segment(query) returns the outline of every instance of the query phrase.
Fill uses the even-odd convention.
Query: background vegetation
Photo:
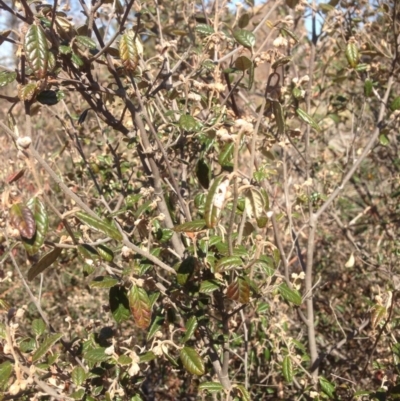
[[[400,185],[399,130],[400,98],[399,77],[400,22],[399,5],[394,1],[334,1],[319,3],[294,0],[231,4],[223,0],[189,2],[184,0],[61,2],[52,3],[0,0],[0,10],[7,29],[0,33],[0,49],[13,46],[0,66],[1,195],[0,234],[0,400],[273,400],[390,400],[400,398],[399,365],[399,209]]]

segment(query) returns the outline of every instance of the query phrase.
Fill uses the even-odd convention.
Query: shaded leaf
[[[398,110],[400,109],[400,96],[397,97],[392,101],[390,105],[390,109],[393,111]]]
[[[63,335],[61,332],[60,333],[51,335],[46,339],[43,342],[35,352],[32,357],[32,363],[34,363],[43,357],[50,349],[53,345],[61,339]]]
[[[249,14],[247,13],[245,13],[241,15],[238,22],[238,26],[243,29],[244,28],[249,24],[250,18]]]
[[[80,211],[75,214],[77,218],[87,225],[91,228],[99,231],[105,234],[111,238],[120,241],[123,239],[122,235],[119,231],[114,225],[93,217],[83,212]]]
[[[243,29],[239,29],[234,32],[233,35],[236,41],[243,46],[249,48],[251,48],[255,45],[256,41],[255,35],[251,32]]]
[[[139,356],[140,360],[140,363],[150,362],[151,361],[155,359],[156,359],[156,355],[152,352],[154,351],[148,351],[150,352],[146,352],[146,353]]]
[[[285,131],[285,120],[282,106],[281,106],[280,102],[276,101],[272,101],[272,106],[278,129],[278,134],[280,135],[284,135]]]
[[[111,312],[115,320],[118,324],[129,319],[131,314],[130,313],[130,309],[129,302],[125,288],[117,285],[110,288],[109,296],[109,300]]]
[[[24,50],[26,59],[29,65],[37,78],[41,79],[45,78],[48,69],[48,65],[49,53],[47,40],[44,31],[40,25],[32,24],[28,29],[25,36],[24,43]]]
[[[13,205],[10,209],[10,222],[13,227],[17,229],[22,237],[29,239],[33,237],[36,231],[36,224],[33,213],[28,207],[19,203]]]
[[[228,288],[226,293],[227,297],[231,299],[239,302],[243,304],[245,304],[249,302],[250,290],[249,284],[242,278],[237,278],[235,282],[231,283]]]
[[[254,76],[255,70],[254,63],[252,63],[250,68],[248,72],[249,76],[248,84],[247,86],[247,90],[251,90],[252,86],[254,82]]]
[[[182,344],[186,342],[191,338],[198,326],[198,322],[196,317],[195,316],[191,316],[187,321],[185,325],[185,334],[183,338],[181,340]]]
[[[59,51],[60,53],[65,55],[70,54],[71,54],[72,50],[70,46],[60,45],[59,47]]]
[[[51,90],[46,90],[41,92],[37,95],[36,99],[39,103],[47,105],[54,105],[58,103],[59,101],[57,94],[57,91]]]
[[[185,369],[190,373],[200,376],[204,374],[205,370],[203,362],[197,351],[190,347],[184,347],[180,353],[180,358]]]
[[[129,292],[129,302],[130,308],[134,317],[136,325],[140,328],[145,329],[150,325],[151,317],[151,304],[148,295],[144,289],[136,285],[132,285],[132,286]]]
[[[209,188],[211,171],[207,163],[202,158],[197,162],[196,167],[196,175],[199,182],[202,186],[203,188],[207,189]]]
[[[241,71],[245,71],[251,68],[252,64],[253,64],[251,60],[245,56],[239,56],[235,61],[235,68],[236,68]]]
[[[278,59],[273,63],[271,67],[274,69],[279,68],[277,67],[282,66],[288,64],[292,59],[293,58],[289,56],[285,56]]]
[[[118,282],[118,279],[114,278],[110,276],[97,276],[89,285],[90,288],[111,288],[115,286]]]
[[[62,249],[56,247],[46,254],[36,263],[29,269],[27,277],[29,282],[30,281],[32,280],[36,277],[55,262],[61,254],[62,253]]]
[[[80,67],[84,66],[84,62],[81,57],[79,57],[76,53],[72,53],[71,58],[72,62],[78,67]]]
[[[177,280],[180,285],[184,285],[190,278],[193,274],[195,270],[196,264],[196,258],[192,256],[189,256],[181,262],[177,269]]]
[[[112,250],[106,246],[102,244],[96,246],[96,250],[99,256],[104,260],[108,262],[112,262],[114,258],[114,254]]]
[[[163,325],[165,321],[165,320],[164,316],[160,315],[156,315],[151,325],[147,335],[147,340],[150,340],[160,329]]]
[[[387,313],[387,309],[384,306],[380,305],[374,305],[371,312],[371,324],[374,330],[378,325],[384,319]]]

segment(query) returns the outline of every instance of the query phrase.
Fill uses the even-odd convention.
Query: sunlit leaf
[[[236,387],[236,389],[240,392],[241,396],[241,401],[251,401],[250,393],[249,392],[245,387],[245,386],[241,384],[237,384]]]
[[[202,382],[204,383],[200,383],[198,387],[199,389],[204,391],[205,390],[211,393],[219,392],[223,390],[224,389],[221,383],[217,382]]]
[[[331,399],[333,399],[335,398],[334,394],[335,390],[335,385],[330,382],[325,378],[322,376],[320,376],[319,379],[319,383],[323,392]]]
[[[97,348],[91,349],[89,350],[84,353],[84,358],[87,362],[96,363],[107,361],[109,358],[110,360],[110,355],[105,354],[105,348],[99,347],[101,348]]]
[[[202,293],[210,293],[220,288],[220,284],[215,280],[204,280],[206,281],[202,281],[200,287],[199,292]]]
[[[293,370],[292,361],[289,355],[286,355],[283,360],[282,365],[282,372],[286,382],[288,383],[292,383],[293,379]]]
[[[178,225],[174,227],[174,231],[179,232],[198,232],[204,230],[206,227],[206,223],[204,219],[198,219],[200,220],[195,220]]]
[[[134,39],[131,34],[127,32],[121,36],[119,44],[119,54],[123,65],[126,70],[133,72],[136,70],[139,60],[139,55],[136,43]]]
[[[243,262],[241,258],[237,256],[226,256],[218,260],[214,267],[214,271],[216,272],[220,272],[231,269],[237,267],[241,267],[243,266]]]
[[[51,347],[63,337],[63,333],[59,333],[51,335],[46,339],[43,342],[35,352],[32,357],[32,364],[40,359],[49,351]]]
[[[227,294],[226,294],[228,298],[239,302],[243,304],[245,304],[249,302],[250,291],[250,287],[246,280],[243,279],[239,277],[234,282],[230,284],[227,290]]]
[[[96,246],[96,250],[99,256],[104,260],[108,262],[112,262],[114,258],[114,254],[112,250],[106,246],[102,244]]]
[[[40,25],[32,24],[28,29],[26,33],[24,41],[24,45],[25,57],[34,73],[37,78],[42,79],[46,76],[48,68],[48,64],[49,52],[47,40],[43,29]]]
[[[352,68],[356,67],[359,61],[360,55],[359,51],[354,39],[352,37],[347,44],[346,47],[345,53],[349,64]]]
[[[321,128],[317,122],[309,115],[303,110],[299,108],[296,110],[297,115],[306,123],[313,127],[317,132],[321,132]]]
[[[195,29],[196,31],[197,32],[206,35],[210,35],[214,33],[215,32],[213,27],[209,25],[205,24],[198,24]]]
[[[71,378],[73,383],[77,386],[81,386],[83,384],[87,377],[87,375],[84,369],[80,366],[76,366],[73,370],[71,374]]]
[[[33,214],[35,221],[36,226],[36,230],[34,235],[31,239],[27,239],[23,238],[23,243],[26,250],[29,255],[33,255],[37,253],[40,249],[44,243],[48,231],[49,225],[48,216],[47,211],[45,205],[41,202],[39,198],[35,197],[27,201],[27,206]]]
[[[182,114],[180,118],[178,123],[180,128],[186,131],[195,131],[197,127],[197,125],[196,121],[193,116],[192,116],[188,114]]]
[[[46,330],[46,326],[45,322],[41,319],[34,319],[32,323],[32,330],[34,334],[38,337],[42,335]]]
[[[220,175],[214,179],[207,196],[205,207],[204,218],[206,222],[207,227],[211,228],[215,227],[217,223],[225,200],[227,188],[229,184],[229,181],[226,176]]]
[[[181,340],[182,344],[186,342],[191,338],[198,326],[198,322],[196,317],[195,316],[191,316],[187,321],[185,325],[185,334],[183,338]]]
[[[380,305],[374,305],[371,312],[371,326],[372,326],[374,330],[385,317],[387,313],[387,309],[384,306]]]
[[[118,282],[118,279],[115,278],[110,276],[99,276],[94,279],[94,280],[90,282],[89,287],[92,288],[111,288],[115,286]]]
[[[111,238],[121,242],[122,238],[122,234],[119,231],[114,225],[93,217],[83,212],[78,211],[80,212],[76,212],[76,217],[91,228],[99,231],[105,234]]]
[[[151,317],[151,306],[149,298],[145,290],[137,285],[132,285],[132,286],[129,292],[129,302],[130,308],[134,317],[136,325],[140,328],[145,329],[150,325]]]
[[[255,45],[256,41],[255,35],[251,32],[243,29],[239,29],[234,32],[233,35],[237,42],[241,45],[248,48],[251,48]]]
[[[10,218],[10,222],[12,226],[18,230],[21,236],[27,239],[31,239],[35,235],[36,229],[36,224],[34,216],[30,208],[19,203],[12,205],[9,212]]]
[[[37,86],[36,83],[30,83],[28,84],[19,86],[18,89],[18,98],[23,101],[28,101],[32,100],[35,95],[37,90]]]
[[[16,79],[17,75],[17,73],[16,72],[2,71],[0,73],[0,87],[3,87],[12,82]]]
[[[7,361],[0,364],[0,390],[2,390],[7,389],[5,388],[9,386],[9,380],[13,371],[13,366],[14,366],[11,362]]]
[[[278,288],[279,292],[281,295],[285,300],[298,306],[300,306],[302,302],[302,298],[300,293],[296,290],[292,289],[290,289],[286,283],[281,283]]]
[[[190,373],[200,376],[205,373],[205,369],[204,364],[201,358],[197,352],[192,348],[188,347],[184,347],[180,353],[180,358],[185,369]]]
[[[77,35],[75,38],[76,41],[83,46],[88,48],[91,49],[95,49],[96,47],[96,43],[90,38],[86,36]]]

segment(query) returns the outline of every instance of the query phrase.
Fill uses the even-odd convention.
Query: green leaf
[[[8,381],[9,381],[10,378],[13,371],[13,365],[11,362],[7,361],[0,364],[0,388],[1,390],[5,390],[9,385]]]
[[[161,328],[164,324],[165,320],[164,316],[160,315],[156,315],[151,325],[147,335],[147,341],[149,341]]]
[[[70,394],[70,397],[74,400],[78,400],[76,401],[82,400],[85,394],[85,389],[81,388],[82,389],[79,389]]]
[[[109,300],[111,312],[115,320],[118,324],[129,319],[131,314],[130,311],[129,302],[125,288],[117,285],[110,289],[109,296]]]
[[[47,211],[44,205],[39,199],[40,198],[35,197],[30,199],[27,203],[27,207],[31,210],[35,221],[36,227],[35,235],[30,239],[23,239],[23,243],[26,250],[29,255],[35,255],[43,245],[48,231],[49,225],[48,216]]]
[[[222,258],[218,260],[218,261],[214,267],[214,271],[216,272],[220,272],[231,269],[237,267],[241,267],[243,266],[243,262],[241,258],[237,256],[226,256]]]
[[[146,291],[142,288],[133,284],[129,292],[129,302],[130,308],[134,317],[136,325],[140,328],[145,329],[150,325],[151,319],[151,304],[148,296]]]
[[[24,50],[26,59],[29,65],[38,79],[44,79],[47,73],[48,67],[49,52],[47,40],[44,31],[40,25],[32,24],[28,29],[25,36],[24,43]]]
[[[81,45],[90,49],[95,49],[96,47],[96,43],[90,38],[86,36],[76,36],[75,39]]]
[[[193,274],[195,270],[197,261],[196,262],[196,258],[192,256],[189,256],[183,260],[179,265],[177,269],[177,280],[180,285],[184,285],[190,278]]]
[[[174,231],[179,232],[198,232],[204,230],[206,227],[206,223],[204,219],[199,219],[201,220],[192,220],[194,221],[184,223],[174,227]]]
[[[46,325],[42,319],[34,319],[32,323],[32,330],[36,336],[36,337],[40,337],[46,330]]]
[[[69,46],[68,46],[63,45],[59,46],[59,52],[64,55],[70,54],[72,51],[71,47]]]
[[[12,82],[16,79],[17,75],[17,73],[15,72],[1,71],[0,74],[0,87],[3,87]]]
[[[225,144],[220,153],[218,156],[218,161],[220,165],[224,167],[232,165],[231,161],[233,157],[234,151],[234,144],[235,143],[232,142]]]
[[[285,133],[285,120],[282,106],[281,106],[280,102],[276,101],[272,101],[273,110],[277,125],[278,129],[278,134],[280,135],[284,135]]]
[[[122,63],[127,71],[134,72],[136,69],[139,62],[139,55],[135,40],[133,36],[128,32],[121,36],[119,44],[119,53]]]
[[[390,143],[389,138],[384,134],[386,133],[381,133],[379,136],[379,141],[382,146],[388,146]]]
[[[236,41],[241,45],[248,48],[252,48],[255,45],[256,41],[255,35],[251,32],[243,29],[240,29],[235,31],[233,35]]]
[[[275,70],[276,69],[281,66],[288,64],[292,59],[293,58],[289,56],[285,56],[278,59],[273,63],[271,67]]]
[[[299,42],[299,39],[297,35],[293,32],[285,27],[281,27],[280,30],[281,34],[284,34],[284,36],[286,35],[290,37],[297,43]]]
[[[220,284],[215,280],[204,280],[206,281],[202,281],[200,287],[199,292],[202,293],[210,293],[220,288]]]
[[[30,268],[27,275],[28,281],[31,281],[41,273],[55,262],[61,254],[63,249],[59,248],[53,248],[50,252],[46,253],[43,257]]]
[[[197,123],[193,116],[192,116],[188,114],[182,114],[178,122],[180,128],[186,131],[195,131],[197,128]]]
[[[156,355],[151,351],[147,352],[146,353],[139,356],[140,358],[140,363],[144,363],[149,362],[155,359],[156,359]]]
[[[283,283],[279,285],[278,290],[280,294],[285,300],[298,306],[300,306],[302,302],[302,298],[300,293],[296,290],[290,289],[286,283]]]
[[[312,126],[317,132],[321,132],[321,128],[316,121],[303,110],[299,108],[296,110],[297,115],[306,123]]]
[[[96,246],[96,250],[99,256],[104,260],[108,262],[112,262],[114,258],[114,254],[112,250],[106,246],[102,244]]]
[[[51,106],[57,104],[59,101],[57,94],[58,91],[50,90],[46,90],[41,92],[37,95],[36,99],[39,103]]]
[[[196,317],[195,316],[191,316],[188,320],[185,325],[185,329],[186,329],[184,337],[181,340],[182,343],[184,343],[188,341],[191,338],[198,326],[198,322]]]
[[[327,395],[332,399],[336,398],[334,396],[335,386],[325,378],[322,376],[320,376],[319,379],[319,383],[323,392]]]
[[[121,233],[119,231],[114,225],[93,217],[83,212],[80,211],[75,214],[77,218],[87,225],[91,228],[97,230],[118,241],[122,241],[123,238]]]
[[[131,358],[127,355],[120,355],[117,361],[119,365],[124,366],[129,365],[133,362],[132,358]]]
[[[288,355],[284,357],[282,365],[282,370],[284,378],[287,383],[292,383],[293,379],[293,368],[291,359],[289,355]]]
[[[18,87],[18,96],[20,100],[25,101],[29,101],[33,99],[35,95],[37,90],[37,84],[32,82],[25,85],[22,85]]]
[[[364,93],[365,97],[368,97],[372,95],[373,91],[373,82],[372,80],[367,78],[364,82]]]
[[[252,86],[254,82],[254,76],[255,70],[254,63],[252,63],[250,68],[248,72],[249,76],[248,84],[247,89],[247,90],[251,90]]]
[[[348,43],[345,50],[345,54],[349,64],[352,68],[355,68],[359,62],[360,54],[357,46],[353,39],[351,38]]]
[[[205,390],[211,393],[215,393],[218,392],[223,391],[224,388],[222,384],[218,382],[204,382],[199,384],[198,388],[203,391]]]
[[[115,286],[118,282],[118,279],[114,278],[110,276],[97,276],[89,285],[90,288],[111,288]]]
[[[84,359],[88,362],[95,363],[102,362],[108,360],[111,356],[106,354],[105,352],[105,348],[100,347],[100,348],[91,349],[85,352],[84,355]]]
[[[180,358],[184,367],[189,373],[194,374],[200,376],[204,374],[205,370],[203,362],[197,351],[190,347],[184,347],[180,353]]]
[[[85,371],[82,367],[78,366],[74,368],[71,374],[71,378],[73,383],[77,386],[81,386],[85,381],[87,377],[87,375]]]
[[[84,64],[83,60],[76,54],[74,53],[72,53],[71,58],[72,62],[78,67],[82,67]]]
[[[251,68],[252,64],[253,64],[251,60],[245,56],[239,56],[235,61],[235,68],[236,68],[241,71],[245,71]]]
[[[392,101],[390,105],[390,109],[393,111],[398,110],[400,109],[400,96],[397,97]]]
[[[32,363],[34,363],[43,357],[50,349],[53,345],[61,339],[63,335],[61,332],[60,333],[51,335],[46,339],[43,342],[35,352],[32,357]]]
[[[214,33],[215,32],[213,27],[209,25],[205,24],[198,24],[195,29],[196,31],[197,32],[206,35],[210,35]]]
[[[241,384],[237,384],[236,386],[237,390],[241,393],[241,399],[244,401],[251,401],[250,394],[246,388],[242,385]]]
[[[250,18],[249,14],[248,13],[244,13],[239,19],[238,24],[239,27],[243,29],[244,28],[249,24]]]

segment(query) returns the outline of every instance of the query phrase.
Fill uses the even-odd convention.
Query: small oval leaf
[[[180,358],[185,369],[190,373],[200,376],[204,374],[205,372],[204,364],[201,358],[197,352],[193,348],[189,347],[184,347],[180,353]]]

